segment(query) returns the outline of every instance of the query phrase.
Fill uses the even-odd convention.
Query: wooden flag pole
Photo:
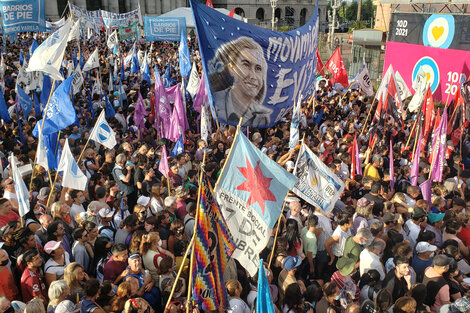
[[[371,105],[365,121],[364,124],[364,125],[360,134],[361,137],[367,125],[368,120],[370,116],[371,112],[376,100],[376,99],[375,97]]]
[[[200,199],[201,195],[202,183],[204,171],[204,167],[206,156],[206,151],[204,151],[202,164],[201,164],[199,180],[197,204],[196,207],[196,213],[194,226],[193,231],[192,241],[194,242],[196,233],[197,231],[198,219],[200,207]],[[188,279],[187,292],[187,299],[188,303],[186,307],[186,313],[189,313],[189,307],[190,299],[192,292],[192,278],[193,274],[194,256],[194,246],[191,252],[190,262],[190,266],[189,267],[190,271]],[[170,297],[168,301],[170,301],[172,297]]]
[[[418,128],[416,133],[414,145],[412,153],[412,161],[411,159],[412,163],[414,160],[414,156],[417,145],[417,143],[419,138],[420,126],[422,125],[418,125]],[[419,159],[419,156],[418,157]]]
[[[413,131],[415,130],[417,123],[419,119],[419,114],[418,117],[414,123],[410,133],[409,136],[409,137],[405,146],[405,150],[408,146],[410,141],[412,136],[413,136]]]

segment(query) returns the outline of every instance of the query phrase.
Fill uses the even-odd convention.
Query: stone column
[[[169,10],[173,10],[176,9],[176,1],[174,0],[170,0],[170,7],[171,9]]]
[[[177,5],[177,8],[184,7],[186,7],[186,1],[184,0],[178,0],[176,1]]]
[[[161,3],[162,7],[161,12],[161,14],[167,13],[167,12],[171,11],[170,1],[173,1],[171,0],[162,0]]]
[[[110,11],[109,8],[109,0],[101,0],[103,8],[105,11]]]
[[[119,13],[119,1],[113,0],[110,1],[108,0],[108,10],[111,12],[115,13]]]
[[[75,1],[75,5],[76,5],[81,8],[86,9],[87,9],[87,7],[86,0],[77,0]]]
[[[146,0],[149,1],[155,1],[155,14],[158,15],[162,14],[162,0]]]
[[[147,14],[155,14],[155,1],[153,0],[145,0],[145,10]]]
[[[45,12],[47,17],[51,17],[53,21],[54,20],[59,17],[58,7],[57,0],[45,0]]]

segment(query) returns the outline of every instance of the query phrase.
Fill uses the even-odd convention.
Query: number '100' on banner
[[[312,16],[306,24],[299,28],[286,33],[277,32],[257,27],[229,17],[195,0],[190,0],[198,37],[204,71],[209,85],[209,100],[214,109],[220,122],[231,125],[236,125],[243,116],[242,126],[266,128],[274,125],[282,119],[292,109],[293,105],[301,95],[306,99],[312,95],[315,87],[316,69],[316,53],[318,38],[318,11],[316,6]]]

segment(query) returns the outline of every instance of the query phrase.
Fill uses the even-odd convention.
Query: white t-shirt
[[[421,229],[419,225],[415,224],[411,219],[405,222],[403,229],[406,235],[406,238],[410,243],[413,248],[415,247],[417,239]]]
[[[74,203],[71,207],[70,210],[70,214],[72,221],[75,221],[75,217],[82,212],[85,212],[85,210],[82,204],[78,205]]]
[[[380,275],[380,280],[383,280],[385,277],[384,267],[383,266],[378,255],[366,249],[364,249],[360,254],[359,261],[360,259],[360,274],[361,276],[365,273],[369,271],[370,269],[374,269],[378,271]]]
[[[52,258],[47,261],[44,268],[45,268],[45,273],[50,274],[55,274],[57,280],[64,275],[65,268],[70,262],[70,260],[68,252],[65,252],[64,256],[65,258],[65,265],[61,265],[54,261]]]
[[[333,234],[333,231],[330,219],[323,215],[318,212],[313,213],[318,217],[318,223],[317,228],[322,228],[322,231],[319,236],[317,241],[317,245],[318,251],[323,251],[325,250],[324,245],[325,241]]]
[[[342,230],[340,226],[337,226],[332,235],[332,236],[336,236],[340,238],[339,239],[338,243],[333,244],[331,248],[334,255],[338,257],[342,257],[346,240],[351,234],[350,230],[346,231],[346,232]]]

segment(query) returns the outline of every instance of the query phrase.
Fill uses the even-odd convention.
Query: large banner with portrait
[[[286,33],[277,32],[257,27],[229,17],[195,0],[190,0],[202,57],[204,72],[209,83],[209,101],[214,108],[219,122],[231,125],[237,125],[241,117],[243,117],[242,125],[262,128],[271,127],[281,120],[291,109],[301,95],[305,99],[312,95],[315,87],[316,67],[316,53],[318,38],[318,12],[316,8],[311,18],[306,24],[299,28]]]
[[[5,34],[24,32],[41,32],[45,31],[45,14],[44,1],[38,0],[2,0],[0,3],[0,10],[2,17],[4,35]]]
[[[329,214],[333,209],[336,203],[339,199],[345,187],[345,185],[342,180],[338,177],[304,144],[302,144],[294,171],[294,173],[297,177],[296,183],[292,189],[293,192],[306,201],[320,210],[325,214]]]

